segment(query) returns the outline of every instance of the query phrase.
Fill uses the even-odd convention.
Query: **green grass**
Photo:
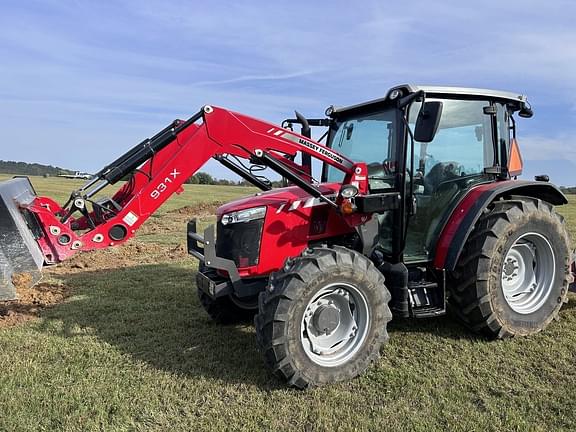
[[[75,288],[66,302],[43,312],[40,319],[14,328],[0,329],[0,430],[183,430],[419,430],[423,431],[468,430],[575,430],[576,348],[576,297],[562,309],[560,321],[552,323],[544,333],[528,338],[491,342],[469,332],[450,317],[425,320],[396,320],[391,323],[389,344],[384,348],[381,360],[363,376],[349,382],[304,392],[287,389],[265,369],[250,326],[217,326],[209,320],[196,299],[194,281],[195,261],[183,255],[170,259],[150,255],[128,267],[107,269],[89,268],[49,276],[57,282]],[[146,245],[167,248],[183,243],[185,215],[171,217],[166,215],[151,219],[135,240]],[[248,192],[237,188],[190,186],[165,211],[195,202],[223,201]],[[38,192],[50,195],[65,194],[74,181],[34,179]],[[560,210],[567,218],[572,234],[576,238],[576,199]],[[115,249],[110,256],[120,256],[123,249]],[[210,216],[201,219],[208,224]]]

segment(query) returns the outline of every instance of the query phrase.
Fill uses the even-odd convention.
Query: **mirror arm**
[[[413,93],[403,98],[399,99],[398,104],[398,108],[402,109],[414,101],[417,100],[424,102],[425,98],[425,93],[422,89],[418,91]]]

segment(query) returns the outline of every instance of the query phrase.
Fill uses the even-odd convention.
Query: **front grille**
[[[220,221],[217,225],[217,233],[216,248],[217,256],[224,258],[233,260],[238,267],[246,267],[258,264],[261,239],[264,219],[262,218],[247,222],[233,223],[224,226]]]

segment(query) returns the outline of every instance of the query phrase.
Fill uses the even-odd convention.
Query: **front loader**
[[[492,90],[404,85],[391,88],[383,98],[343,108],[328,107],[324,118],[308,119],[299,114],[278,126],[217,107],[205,106],[187,121],[177,120],[100,170],[62,206],[49,198],[36,196],[27,178],[16,178],[0,184],[0,269],[2,273],[0,299],[14,299],[17,288],[24,289],[38,280],[42,266],[60,263],[78,252],[123,244],[190,177],[212,157],[261,190],[258,194],[222,205],[217,211],[217,224],[198,234],[195,219],[187,227],[188,251],[200,261],[195,281],[200,302],[212,319],[225,324],[254,317],[258,343],[271,370],[298,389],[357,377],[377,357],[388,338],[387,323],[394,317],[428,318],[443,315],[449,309],[470,328],[496,338],[532,334],[544,329],[558,314],[573,279],[570,242],[563,218],[553,208],[567,203],[566,197],[543,176],[537,181],[516,180],[523,167],[516,135],[516,118],[533,116],[525,96]],[[268,179],[258,174],[263,166],[276,172],[289,186],[273,190]],[[102,189],[127,179],[110,198],[101,198]],[[321,128],[324,134],[318,142],[311,138],[311,128]],[[321,165],[320,178],[312,172]]]

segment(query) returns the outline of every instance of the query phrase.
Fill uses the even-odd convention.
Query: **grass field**
[[[350,382],[303,392],[287,389],[266,370],[256,348],[253,326],[217,326],[210,321],[196,299],[194,276],[197,263],[184,252],[186,219],[196,213],[204,225],[212,221],[210,202],[224,201],[252,192],[250,188],[189,186],[182,195],[174,197],[159,214],[146,223],[136,238],[124,247],[86,254],[47,272],[45,285],[67,287],[71,294],[63,303],[42,311],[39,318],[14,327],[0,328],[0,430],[171,430],[417,430],[421,431],[472,430],[576,430],[576,295],[562,310],[559,318],[544,333],[528,338],[492,342],[472,334],[449,316],[427,320],[396,320],[391,323],[389,344],[384,348],[380,361],[361,377]],[[64,199],[77,181],[39,178],[33,181],[39,193]],[[576,239],[576,199],[560,210],[567,218],[572,236]],[[193,204],[197,209],[175,210]]]

